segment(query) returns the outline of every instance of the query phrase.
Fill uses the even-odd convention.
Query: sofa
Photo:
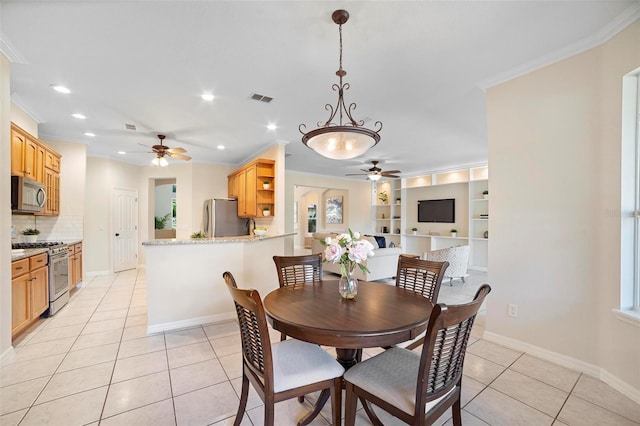
[[[375,238],[371,237],[363,237],[368,239],[374,246],[374,256],[367,259],[364,263],[370,271],[369,273],[363,273],[357,266],[355,276],[359,280],[371,281],[394,277],[397,271],[398,257],[402,252],[401,248],[396,247],[390,248],[379,248],[378,244]],[[312,253],[323,253],[325,248],[322,244],[322,241],[329,237],[335,238],[338,234],[336,233],[312,233],[311,249]],[[340,274],[340,263],[324,262],[322,271]]]
[[[431,251],[423,253],[422,259],[432,261],[439,261],[437,262],[449,261],[449,267],[445,270],[444,279],[449,278],[449,284],[452,285],[453,279],[461,279],[464,284],[467,275],[467,269],[470,250],[470,245],[463,245]]]

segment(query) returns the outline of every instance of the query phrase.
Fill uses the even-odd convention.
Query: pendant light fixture
[[[365,129],[363,120],[357,121],[352,117],[352,111],[356,108],[356,104],[352,103],[347,107],[344,100],[344,91],[350,88],[349,83],[343,83],[343,78],[347,73],[342,68],[342,25],[349,20],[349,13],[345,10],[335,10],[332,15],[332,19],[339,27],[340,52],[339,61],[339,70],[335,72],[339,79],[339,84],[333,84],[333,90],[338,90],[338,100],[336,106],[327,103],[325,107],[330,113],[329,119],[323,124],[320,120],[317,124],[318,128],[305,133],[306,125],[301,123],[298,130],[303,134],[302,141],[305,145],[321,155],[330,159],[343,160],[351,159],[360,156],[379,142],[380,138],[379,132],[382,128],[382,122],[376,121],[377,130]],[[339,120],[337,124],[333,122],[337,115]]]

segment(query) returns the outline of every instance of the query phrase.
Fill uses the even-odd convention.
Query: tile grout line
[[[81,334],[78,334],[74,340],[74,341],[70,346],[65,355],[61,360],[57,367],[49,377],[46,383],[34,399],[30,406],[25,408],[27,409],[19,421],[18,425],[22,423],[26,417],[33,407],[37,405],[41,405],[63,398],[68,396],[77,394],[82,392],[77,392],[47,401],[40,404],[35,403],[42,394],[53,378],[68,355],[71,349]],[[88,320],[82,328],[83,330],[87,323],[88,325]],[[31,379],[32,380],[39,379],[37,378]],[[40,329],[36,334],[41,331]],[[73,371],[72,369],[67,371]],[[17,382],[20,383],[25,383],[23,382]],[[80,333],[83,331],[81,329]],[[92,388],[88,390],[93,390]],[[38,359],[40,358],[35,358]],[[46,376],[41,376],[44,377]],[[98,388],[93,388],[96,389]]]

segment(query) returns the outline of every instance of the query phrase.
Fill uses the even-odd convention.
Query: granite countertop
[[[13,250],[12,248],[12,253],[11,258],[12,262],[33,256],[43,253],[45,253],[49,250],[46,248],[35,248],[37,249],[33,249]]]
[[[271,235],[266,235],[263,237],[258,237],[251,235],[220,237],[212,238],[179,240],[177,239],[165,239],[153,240],[142,242],[142,246],[162,246],[202,244],[246,243],[258,242],[260,241],[294,235],[296,233],[283,233],[285,234]]]

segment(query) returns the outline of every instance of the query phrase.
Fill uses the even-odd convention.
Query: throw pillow
[[[379,248],[378,242],[377,241],[374,237],[369,235],[366,235],[361,238],[368,241],[372,244],[374,248],[375,249]]]
[[[379,236],[374,236],[375,240],[376,239],[378,247],[381,248],[386,248],[386,241],[385,237]]]

